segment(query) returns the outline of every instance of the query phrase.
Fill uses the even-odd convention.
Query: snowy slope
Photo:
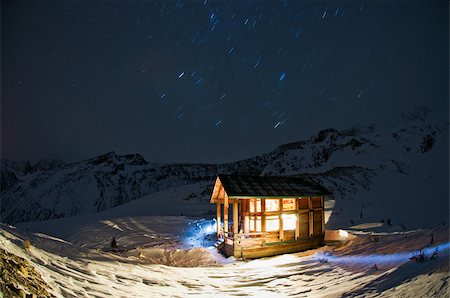
[[[225,164],[149,164],[141,155],[129,155],[121,156],[111,153],[87,160],[71,164],[62,164],[46,169],[36,170],[21,176],[19,181],[1,193],[1,221],[12,223],[41,220],[101,212],[125,204],[129,204],[138,199],[152,199],[155,203],[153,207],[145,209],[146,214],[203,216],[213,209],[208,204],[216,173],[236,173],[258,175],[293,175],[310,177],[330,190],[337,202],[330,224],[331,228],[350,226],[369,219],[376,222],[389,219],[392,223],[413,228],[419,226],[431,226],[448,221],[448,124],[434,123],[431,115],[425,108],[402,117],[396,124],[358,126],[342,131],[331,129],[322,130],[309,139],[280,146],[272,152],[241,161]],[[425,206],[431,216],[420,216]],[[176,192],[182,186],[191,191]],[[165,191],[165,195],[150,196]]]
[[[198,189],[202,184],[182,186],[152,194],[147,196],[102,212],[42,221],[21,223],[17,224],[18,229],[42,233],[64,239],[74,244],[85,247],[96,248],[108,247],[113,236],[121,243],[127,247],[132,247],[154,245],[161,242],[168,243],[181,243],[181,234],[168,236],[169,232],[186,230],[193,218],[185,216],[158,216],[166,208],[172,208],[179,212],[181,207],[177,204],[180,197],[187,197]],[[189,200],[185,206],[187,213],[199,208],[198,212],[203,212],[204,202]],[[154,201],[163,203],[154,208]],[[212,213],[205,217],[212,218]]]
[[[422,297],[446,297],[449,293],[448,260],[449,256],[448,227],[437,227],[433,229],[397,234],[381,234],[376,237],[363,234],[338,247],[328,246],[316,250],[249,261],[235,261],[231,258],[226,262],[211,249],[198,247],[188,250],[181,250],[176,247],[169,249],[148,246],[116,252],[110,252],[78,246],[63,240],[42,234],[30,234],[5,225],[0,225],[0,249],[25,259],[42,276],[47,291],[58,297],[188,297],[233,297],[240,296],[263,297]],[[173,231],[166,228],[165,234],[173,236],[180,232],[170,223],[177,219],[160,217],[147,220],[160,223],[168,222]],[[409,260],[422,248],[426,259],[420,263]],[[24,239],[29,240],[31,244],[28,250],[24,249]],[[130,233],[138,233],[142,227],[134,226]],[[436,258],[430,258],[437,248]],[[93,230],[92,234],[99,235],[99,231]],[[435,240],[430,244],[431,233]],[[140,222],[140,218],[134,218],[135,222]],[[179,222],[186,220],[180,217]]]

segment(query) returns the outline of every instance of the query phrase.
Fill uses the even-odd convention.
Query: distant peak
[[[114,151],[110,151],[110,152],[103,154],[93,158],[89,159],[88,162],[90,162],[94,164],[100,164],[107,161],[110,161],[116,158],[117,156],[115,152]]]
[[[131,165],[141,165],[146,164],[148,163],[142,155],[138,154],[129,154],[122,156],[126,159],[129,160]]]
[[[112,158],[117,157],[116,153],[113,151],[111,151],[103,155],[105,157]]]
[[[337,130],[333,128],[329,128],[319,131],[319,133],[315,136],[313,137],[313,141],[316,143],[318,143],[322,142],[326,139],[330,137],[331,135],[335,135],[339,133],[338,130]]]
[[[135,154],[117,155],[114,151],[110,151],[110,152],[98,156],[94,158],[89,160],[91,162],[95,164],[99,164],[105,162],[117,162],[126,164],[131,165],[143,165],[148,163],[144,158],[143,156],[139,154]]]

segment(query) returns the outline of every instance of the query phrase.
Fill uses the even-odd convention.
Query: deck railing
[[[235,234],[232,232],[224,232],[222,233],[225,243],[232,244],[230,245],[236,244],[240,246],[256,246],[261,245],[259,246],[264,246],[266,241],[267,232],[259,232],[241,233]]]
[[[303,236],[295,238],[293,234],[291,237],[284,238],[284,240],[281,240],[276,232],[259,232],[241,233],[235,234],[232,232],[223,232],[222,230],[221,238],[223,238],[225,243],[236,246],[243,247],[253,247],[264,246],[269,245],[273,243],[289,241],[296,240],[309,240],[317,238],[320,238],[320,235],[312,235],[308,237]]]
[[[235,234],[232,232],[222,232],[224,238],[232,240],[236,239],[235,238],[235,236],[241,238],[253,238],[264,237],[269,233],[267,232],[259,232],[241,233]]]

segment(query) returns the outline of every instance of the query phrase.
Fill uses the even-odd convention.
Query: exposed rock
[[[50,288],[35,269],[31,266],[27,260],[7,252],[0,248],[1,262],[0,288],[5,298],[6,297],[56,297],[48,292]]]

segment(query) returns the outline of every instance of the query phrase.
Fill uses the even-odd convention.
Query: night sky
[[[2,2],[1,21],[1,157],[15,160],[34,160],[51,157],[74,161],[113,151],[119,154],[140,153],[151,162],[220,162],[237,160],[270,151],[280,144],[308,138],[320,129],[331,127],[343,130],[356,124],[387,123],[416,107],[429,106],[442,121],[448,121],[449,40],[448,1],[396,2],[382,1],[375,3],[349,2],[249,1],[205,1],[89,2],[67,1]]]

